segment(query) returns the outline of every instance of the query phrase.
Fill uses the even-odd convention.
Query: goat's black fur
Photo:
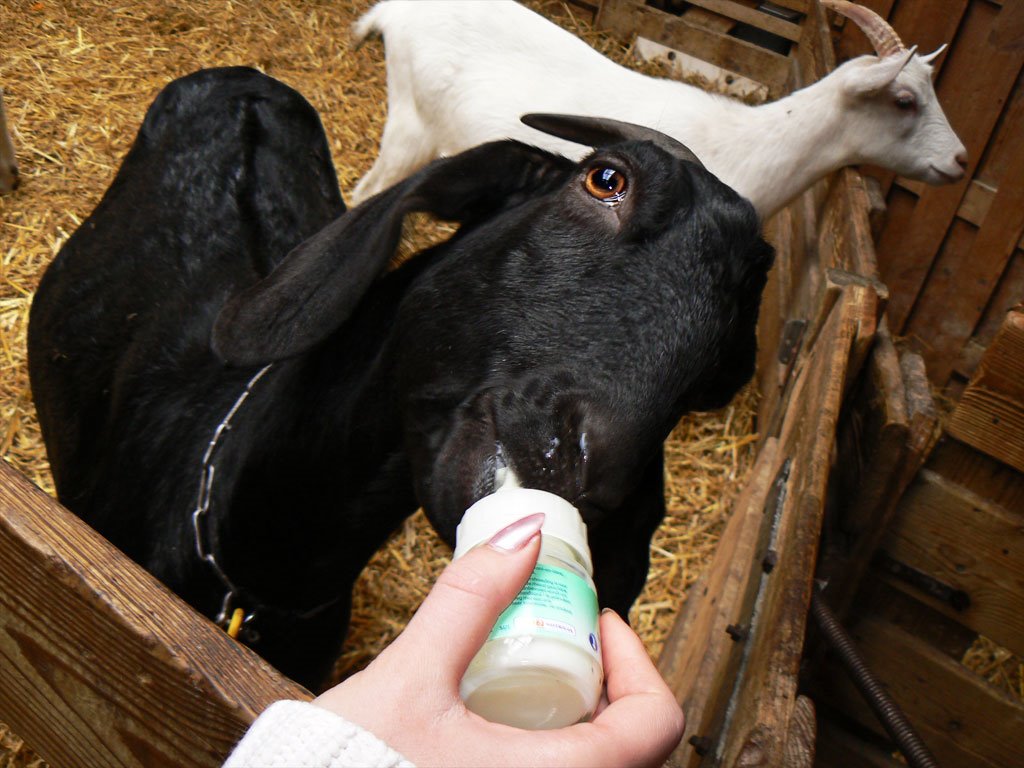
[[[369,557],[419,503],[449,544],[465,508],[494,488],[494,468],[509,465],[524,485],[551,490],[576,504],[587,521],[600,600],[624,614],[644,584],[649,539],[664,513],[661,444],[685,410],[721,407],[752,374],[758,301],[772,257],[751,206],[699,166],[649,142],[626,141],[601,149],[580,164],[513,141],[487,144],[432,166],[344,214],[319,117],[295,91],[249,69],[202,71],[169,85],[154,103],[110,190],[48,268],[33,303],[29,333],[31,383],[60,499],[207,616],[216,616],[226,590],[195,551],[192,521],[204,451],[215,430],[259,366],[274,361],[235,417],[217,452],[209,530],[219,563],[246,595],[259,602],[252,646],[287,674],[311,687],[321,683],[339,649],[348,619],[351,585]],[[384,274],[409,211],[428,211],[463,224],[456,236]],[[588,196],[581,179],[591,167],[613,167],[629,179],[627,196],[614,207]]]

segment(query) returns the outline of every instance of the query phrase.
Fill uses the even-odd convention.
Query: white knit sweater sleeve
[[[224,764],[224,768],[414,768],[413,764],[371,733],[331,712],[307,702],[282,700],[272,704],[253,723]]]

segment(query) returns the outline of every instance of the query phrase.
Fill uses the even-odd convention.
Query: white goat
[[[850,164],[872,163],[931,184],[951,183],[963,178],[967,152],[947,121],[932,87],[930,62],[940,51],[924,57],[906,48],[886,22],[867,8],[836,0],[822,1],[859,24],[880,55],[865,55],[847,62],[823,79],[774,102],[753,106],[676,81],[651,77],[616,64],[567,31],[521,5],[510,1],[384,0],[368,11],[352,28],[358,44],[374,33],[383,35],[387,59],[388,114],[378,159],[351,194],[355,204],[395,183],[436,157],[451,155],[486,141],[509,137],[529,142],[578,160],[587,149],[543,135],[520,123],[519,116],[532,111],[609,117],[641,124],[665,132],[688,146],[716,176],[752,201],[764,220],[828,172]]]
[[[18,169],[14,147],[8,130],[3,100],[3,92],[0,88],[0,194],[7,194],[17,187],[19,180]]]

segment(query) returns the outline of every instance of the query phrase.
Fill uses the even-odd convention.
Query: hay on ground
[[[125,0],[113,5],[99,0],[3,0],[0,4],[0,76],[23,179],[22,189],[0,201],[0,455],[44,489],[54,492],[31,400],[25,361],[25,333],[32,294],[44,268],[100,199],[129,147],[148,105],[167,82],[205,66],[252,65],[298,89],[322,115],[343,194],[347,195],[375,158],[387,104],[381,43],[371,42],[354,51],[347,40],[350,24],[371,0],[290,0],[266,4],[252,0],[191,0],[172,4]],[[731,503],[752,462],[755,446],[753,389],[749,389],[719,413],[685,417],[666,445],[666,492],[669,514],[652,544],[650,578],[630,617],[652,656],[656,656],[690,586],[708,564]],[[356,586],[350,636],[336,670],[337,680],[362,667],[401,630],[451,555],[419,513],[408,521],[371,562]],[[621,43],[593,31],[575,8],[553,0],[532,0],[529,4],[575,32],[614,60],[631,62]],[[0,724],[0,766],[38,766],[43,762]],[[411,253],[439,234],[437,225],[419,218],[407,230],[402,252]]]
[[[375,158],[386,109],[385,69],[379,41],[352,50],[348,38],[350,23],[371,4],[368,0],[294,0],[276,3],[232,0],[200,0],[171,4],[125,0],[113,6],[99,0],[9,0],[0,7],[0,77],[22,174],[22,188],[0,201],[0,435],[3,457],[46,491],[54,493],[29,391],[25,355],[25,334],[32,295],[43,270],[74,230],[88,216],[111,181],[153,97],[171,80],[205,66],[252,65],[299,90],[321,114],[343,192],[346,196]],[[753,397],[749,392],[720,414],[685,418],[668,445],[667,470],[670,516],[653,544],[650,580],[631,617],[652,655],[656,655],[686,591],[710,558],[733,493],[741,485],[753,451]],[[338,680],[363,666],[401,630],[451,555],[419,513],[407,522],[372,561],[356,586],[350,636],[336,670]],[[625,62],[628,53],[618,42],[593,32],[575,9],[558,2],[540,0],[530,4],[582,36],[607,55]],[[0,765],[29,766],[36,757],[4,728]],[[410,253],[438,235],[438,225],[419,217],[407,230],[402,252]]]

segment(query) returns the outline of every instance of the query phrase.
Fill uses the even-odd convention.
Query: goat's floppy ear
[[[876,60],[854,71],[849,82],[851,90],[856,94],[867,95],[876,93],[890,84],[902,71],[914,55],[918,47],[914,46],[909,49],[902,51],[897,54]]]
[[[648,127],[607,118],[544,113],[527,113],[520,118],[523,123],[535,129],[572,142],[593,147],[598,147],[625,141],[649,141],[679,159],[703,165],[690,149],[672,137]]]
[[[398,245],[404,215],[416,211],[430,212],[445,220],[474,223],[520,201],[523,196],[548,189],[562,181],[573,163],[547,152],[511,140],[486,144],[447,159],[435,161],[410,178],[386,190],[339,217],[291,251],[267,277],[229,299],[215,322],[211,342],[214,352],[228,364],[257,365],[302,353],[329,336],[347,320],[371,284],[382,274]]]

